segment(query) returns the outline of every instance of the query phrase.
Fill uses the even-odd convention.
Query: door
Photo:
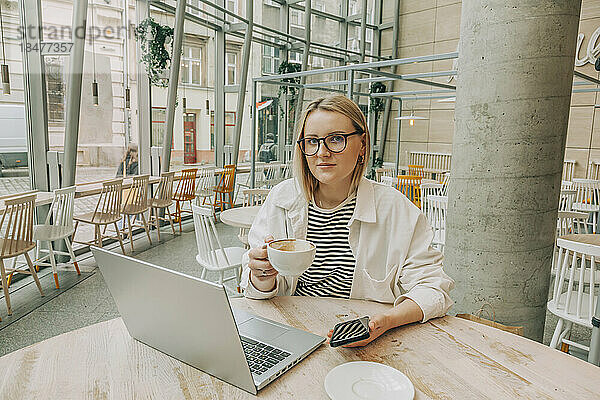
[[[196,113],[185,113],[184,116],[184,164],[191,164],[196,163]]]

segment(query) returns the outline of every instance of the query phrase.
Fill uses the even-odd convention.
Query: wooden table
[[[600,234],[570,234],[566,235],[560,236],[560,238],[571,241],[586,244],[592,245],[600,247]]]
[[[228,209],[221,212],[220,217],[221,221],[226,224],[232,226],[242,228],[250,228],[252,225],[261,206],[251,206],[247,207],[240,207]]]
[[[335,348],[323,345],[306,359],[261,391],[257,397],[267,399],[327,399],[323,384],[326,375],[331,368],[348,361],[365,360],[387,364],[405,373],[415,385],[417,399],[596,399],[600,391],[600,368],[527,339],[466,320],[448,316],[422,324],[415,324],[390,331],[366,347],[353,349]],[[165,399],[245,399],[253,396],[136,341],[129,336],[121,319],[113,319],[58,336],[0,357],[0,399],[81,399],[85,398],[112,399],[148,398]],[[277,321],[323,335],[337,322],[387,309],[389,305],[365,301],[300,297],[280,297],[270,300],[233,299],[232,305]]]
[[[17,197],[24,196],[36,193],[36,198],[35,205],[36,207],[51,204],[53,200],[54,196],[53,192],[35,191],[31,191],[29,192],[17,193],[0,197],[0,215],[4,214],[6,208],[5,204],[5,200]]]

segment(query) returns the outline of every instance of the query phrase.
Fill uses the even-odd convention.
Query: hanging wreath
[[[148,17],[138,25],[135,31],[136,40],[139,40],[142,53],[141,62],[145,64],[149,79],[151,84],[158,87],[168,87],[169,79],[166,75],[167,68],[170,64],[171,60],[171,55],[167,48],[173,41],[174,33],[174,29],[170,26],[158,24],[152,17]]]

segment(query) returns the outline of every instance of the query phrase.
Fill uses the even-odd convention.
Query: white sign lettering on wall
[[[600,27],[598,27],[592,34],[589,41],[587,46],[587,50],[584,57],[580,59],[581,48],[583,47],[583,43],[585,36],[584,32],[578,34],[576,55],[575,64],[576,67],[583,66],[587,63],[594,64],[597,58],[600,53],[600,43],[598,43],[600,36]]]

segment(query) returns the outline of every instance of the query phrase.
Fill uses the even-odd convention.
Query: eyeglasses
[[[303,154],[307,156],[312,156],[318,153],[322,141],[329,151],[333,153],[340,153],[344,151],[347,145],[347,137],[357,134],[361,134],[364,132],[358,131],[348,133],[336,133],[330,134],[322,138],[313,137],[303,138],[299,139],[297,142]]]

